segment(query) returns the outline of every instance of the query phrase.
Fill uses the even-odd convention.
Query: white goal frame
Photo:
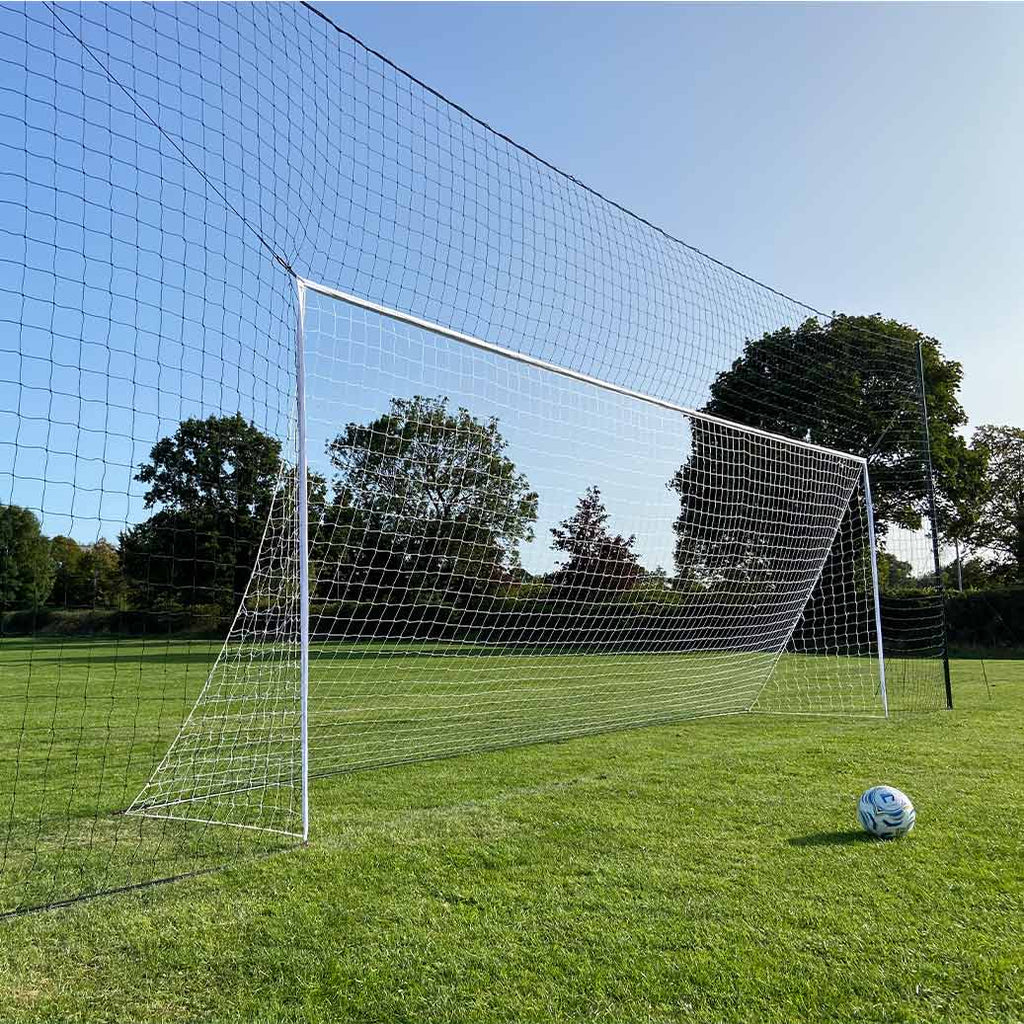
[[[868,461],[863,457],[747,426],[540,359],[296,275],[295,402],[297,539],[299,588],[299,700],[301,764],[298,781],[301,788],[301,840],[309,841],[309,704],[310,626],[308,453],[306,375],[306,299],[310,292],[486,353],[687,417],[759,438],[793,449],[800,449],[842,460],[858,469],[863,488],[873,596],[875,637],[878,666],[878,693],[885,718],[889,716],[882,631],[875,527]],[[146,799],[147,790],[154,784],[178,739],[172,743],[160,766],[126,812],[142,816],[261,828],[256,826],[180,812],[181,805],[204,800],[203,795],[153,803]],[[751,712],[772,677],[787,645],[782,643],[747,710]],[[218,666],[230,644],[230,633],[192,710],[193,715],[213,682]],[[812,595],[830,555],[826,546],[807,599]],[[802,605],[790,625],[788,634],[791,638],[806,607]],[[179,734],[180,740],[191,720],[191,714]]]

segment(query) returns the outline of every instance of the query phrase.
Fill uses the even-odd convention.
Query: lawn
[[[707,1021],[1024,1021],[1024,733],[1024,661],[988,661],[962,660],[953,664],[957,710],[894,719],[740,716],[706,719],[318,779],[313,785],[313,837],[309,848],[241,862],[229,871],[0,922],[0,1020],[6,1021]],[[182,708],[202,684],[210,651],[176,650],[181,686],[155,703],[137,764],[119,767],[105,792],[128,792],[146,773],[143,762],[173,736]],[[886,845],[856,832],[855,801],[862,788],[883,780],[907,790],[919,808],[918,827],[908,839]],[[110,680],[95,665],[88,684],[113,706],[126,691],[147,700],[145,679]]]

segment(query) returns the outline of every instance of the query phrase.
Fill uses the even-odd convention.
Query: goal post
[[[874,519],[875,515],[871,489],[869,465],[865,458],[862,469],[868,534],[868,548],[870,560],[873,604],[878,663],[878,675],[880,696],[885,717],[889,715],[888,697],[886,683],[884,644],[883,640],[876,532]]]
[[[297,499],[298,535],[300,679],[300,746],[301,830],[303,842],[309,839],[309,753],[308,720],[309,664],[309,557],[308,476],[305,390],[305,353],[304,330],[306,284],[302,278],[296,278],[296,335],[295,348],[296,370],[296,409],[297,471],[295,483]]]

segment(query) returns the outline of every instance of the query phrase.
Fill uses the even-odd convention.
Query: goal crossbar
[[[708,423],[717,425],[792,447],[808,450],[842,459],[867,469],[867,459],[853,454],[752,427],[663,399],[554,363],[530,356],[483,339],[319,283],[301,276],[298,280],[300,290],[309,290],[406,325],[421,329],[467,346],[609,392]]]

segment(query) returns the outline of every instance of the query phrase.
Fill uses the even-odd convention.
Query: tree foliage
[[[666,485],[679,496],[680,512],[673,525],[675,536],[676,589],[727,588],[751,598],[781,584],[784,575],[793,570],[794,561],[809,557],[804,503],[806,488],[811,486],[806,460],[799,451],[782,449],[766,459],[741,431],[693,417],[690,422],[690,456]]]
[[[877,567],[879,588],[882,593],[891,593],[917,586],[918,582],[912,564],[890,553],[880,550],[877,554]]]
[[[42,534],[40,522],[33,512],[18,505],[2,505],[0,509],[0,607],[7,609],[37,609],[46,602],[53,588],[55,568],[47,538]]]
[[[921,411],[915,347],[921,344],[937,496],[950,510],[965,504],[982,485],[985,467],[984,453],[969,447],[957,431],[967,420],[958,398],[962,375],[961,363],[943,358],[938,342],[906,324],[875,316],[838,316],[824,324],[812,317],[795,329],[784,328],[747,342],[742,355],[715,379],[704,411],[752,427],[870,458],[873,494],[880,533],[892,525],[912,529],[920,528],[927,501],[927,480],[922,470]]]
[[[578,500],[575,513],[551,529],[553,550],[565,553],[569,557],[552,575],[551,582],[583,600],[627,589],[635,585],[643,574],[637,554],[633,550],[636,539],[633,534],[627,538],[619,534],[611,534],[607,525],[610,517],[605,507],[598,486],[590,486]]]
[[[124,595],[124,583],[117,549],[102,538],[91,544],[82,545],[70,537],[58,535],[50,540],[50,550],[55,572],[55,580],[50,599],[51,604],[64,608],[115,608],[120,606]]]
[[[318,550],[317,556],[328,571],[320,571],[320,598],[374,598],[389,601],[403,601],[443,591],[454,597],[490,591],[496,584],[507,580],[518,565],[518,544],[532,538],[538,498],[506,453],[507,446],[495,419],[477,420],[464,408],[450,409],[446,398],[392,398],[388,412],[366,424],[351,423],[326,446],[335,475],[330,519],[330,551]]]
[[[280,466],[280,443],[238,415],[184,420],[173,435],[159,440],[150,452],[150,461],[140,467],[135,480],[148,485],[144,507],[158,509],[150,518],[120,535],[122,563],[137,602],[149,606],[216,604],[224,611],[236,608],[244,593],[269,513]]]
[[[85,547],[82,563],[82,569],[89,592],[86,596],[90,599],[94,607],[116,608],[122,605],[125,589],[118,550],[105,539],[101,538]]]
[[[974,546],[990,549],[1010,571],[1018,582],[1024,582],[1024,429],[1017,427],[987,425],[977,428],[973,436],[974,446],[984,451],[988,460],[988,479],[983,502],[978,512],[972,531]]]
[[[963,559],[959,571],[955,560],[944,566],[942,570],[943,585],[948,594],[961,590],[968,591],[993,590],[1012,586],[1021,582],[1017,574],[1016,566],[996,558],[974,555]]]
[[[759,561],[755,548],[760,542],[751,520],[733,516],[717,517],[715,510],[747,501],[745,474],[735,472],[735,467],[719,443],[719,429],[700,419],[692,418],[690,424],[690,455],[686,463],[677,470],[666,486],[679,496],[680,512],[673,525],[675,534],[674,559],[678,586],[685,589],[700,588],[715,582],[721,582],[739,567]]]
[[[59,535],[52,538],[50,542],[50,551],[54,569],[54,583],[50,597],[51,602],[58,607],[67,608],[80,607],[83,578],[82,573],[83,548],[77,541],[70,537]]]

